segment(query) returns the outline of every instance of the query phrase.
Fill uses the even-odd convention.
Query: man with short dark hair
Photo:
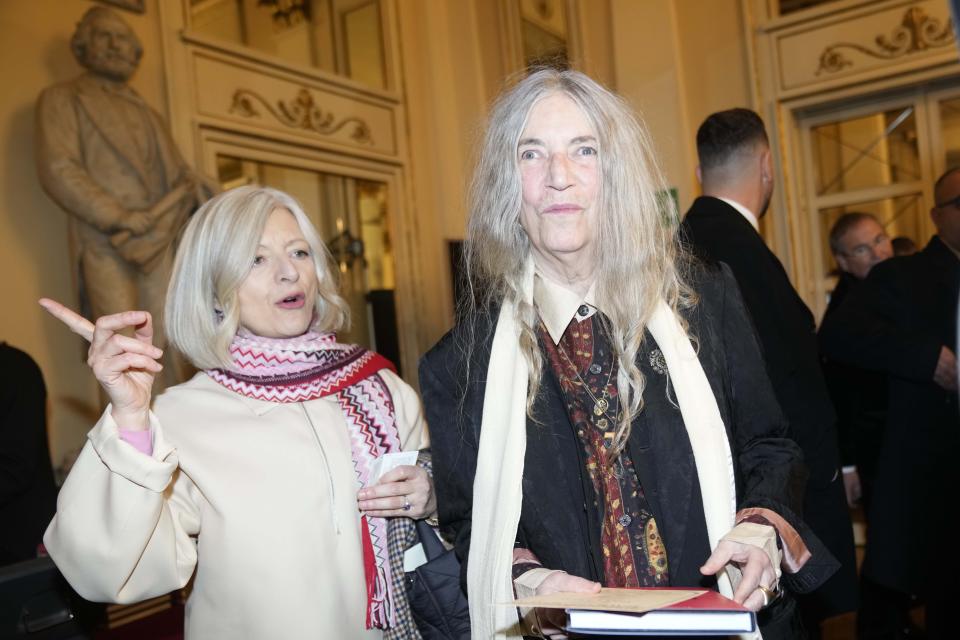
[[[682,226],[694,252],[704,260],[727,262],[736,277],[763,348],[769,374],[778,399],[790,423],[794,438],[802,449],[809,474],[804,502],[804,519],[842,566],[822,588],[798,600],[809,630],[816,638],[820,619],[856,608],[856,575],[852,530],[839,472],[840,465],[835,424],[836,417],[820,369],[813,316],[794,289],[780,261],[766,246],[758,231],[758,222],[769,206],[774,187],[772,155],[763,123],[757,114],[747,109],[733,109],[709,115],[696,133],[699,162],[697,174],[705,194],[693,203]]]
[[[960,446],[956,357],[953,350],[957,336],[957,302],[960,291],[960,169],[954,167],[937,180],[934,190],[935,202],[930,215],[938,232],[919,254],[892,258],[875,266],[861,286],[853,290],[832,321],[821,329],[821,345],[826,357],[885,374],[888,381],[888,408],[884,437],[879,456],[874,494],[867,514],[870,525],[862,575],[904,600],[907,594],[916,593],[925,600],[928,639],[956,637],[955,625],[949,619],[955,577],[960,573],[960,562],[951,542],[960,524],[953,491],[960,482],[960,469],[956,459]],[[858,620],[861,633],[867,637],[881,637],[883,620]]]

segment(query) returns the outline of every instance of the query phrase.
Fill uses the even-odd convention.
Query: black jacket
[[[0,524],[0,564],[7,564],[36,557],[37,546],[41,543],[43,532],[55,513],[56,491],[49,454],[46,429],[46,390],[40,370],[34,361],[27,354],[4,343],[0,343]]]
[[[960,526],[954,496],[960,477],[957,455],[960,450],[960,424],[956,392],[947,392],[932,381],[941,347],[955,349],[957,334],[957,301],[960,294],[960,261],[937,236],[920,252],[911,256],[895,257],[876,265],[863,283],[837,311],[836,319],[821,329],[821,345],[827,357],[886,374],[888,382],[888,408],[886,429],[878,463],[874,497],[868,515],[870,526],[864,572],[879,583],[907,592],[922,593],[943,577],[955,577],[960,564],[950,544],[951,536]]]
[[[887,402],[887,382],[884,374],[836,361],[822,354],[821,364],[832,402],[836,410],[841,459],[843,465],[855,465],[861,482],[863,505],[868,508],[871,501],[886,418]],[[863,283],[850,274],[842,273],[832,294],[821,324],[821,332],[837,319],[837,311],[843,304],[847,304],[850,293]]]
[[[732,269],[760,341],[775,394],[789,423],[790,432],[800,446],[810,475],[801,516],[842,564],[841,570],[816,594],[810,604],[812,616],[819,618],[855,609],[857,604],[857,578],[852,529],[839,469],[840,464],[834,410],[821,372],[814,318],[793,287],[781,263],[746,219],[730,205],[716,198],[700,197],[694,203],[683,222],[683,233],[695,254],[709,262],[723,261]]]
[[[733,449],[739,508],[755,506],[775,510],[797,529],[814,556],[801,573],[783,576],[786,584],[805,592],[820,583],[836,569],[836,562],[795,514],[803,488],[796,467],[800,455],[796,445],[786,435],[786,425],[773,394],[743,304],[729,270],[712,269],[699,274],[695,285],[701,297],[697,307],[685,314],[691,334],[696,336],[699,356],[716,398]],[[592,485],[584,472],[581,448],[568,418],[556,378],[547,367],[533,410],[536,420],[528,419],[523,482],[523,501],[517,538],[519,544],[532,550],[545,566],[595,580],[603,580],[600,541],[600,514],[595,510]],[[454,537],[465,580],[471,529],[471,509],[486,378],[497,310],[465,318],[423,357],[420,368],[421,391],[429,424],[441,526]],[[663,393],[644,393],[645,407],[633,424],[628,446],[665,543],[671,583],[682,587],[710,584],[698,571],[710,552],[695,464],[688,436]],[[656,344],[648,333],[646,346],[637,361],[650,381],[655,377],[647,357]]]

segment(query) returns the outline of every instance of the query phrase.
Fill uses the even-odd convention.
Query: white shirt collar
[[[757,217],[745,206],[731,199],[721,197],[717,197],[717,199],[721,200],[729,205],[739,212],[751,225],[759,234],[759,226]]]
[[[592,283],[586,294],[582,296],[551,280],[538,271],[534,280],[533,298],[540,317],[554,343],[558,344],[571,320],[576,319],[579,323],[589,318],[598,311],[594,303],[594,295],[595,285]],[[586,313],[581,313],[581,307],[586,307]]]

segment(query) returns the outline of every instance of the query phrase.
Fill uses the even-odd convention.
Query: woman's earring
[[[224,313],[219,309],[215,308],[214,310],[216,319],[218,323],[223,321],[224,319]]]

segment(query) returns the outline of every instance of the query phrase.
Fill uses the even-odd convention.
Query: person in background
[[[30,559],[37,556],[44,529],[55,511],[56,490],[48,446],[46,411],[46,389],[41,371],[35,361],[26,353],[0,341],[0,523],[0,566]]]
[[[882,374],[835,362],[824,357],[822,361],[824,374],[837,415],[844,483],[848,504],[852,507],[862,499],[865,507],[869,506],[886,415],[886,379]],[[873,266],[893,256],[891,240],[875,217],[866,213],[853,212],[842,215],[833,225],[829,234],[829,245],[840,272],[837,284],[832,293],[820,327],[829,324],[851,291],[865,279]]]
[[[917,252],[918,248],[915,242],[911,238],[904,236],[899,236],[892,239],[892,244],[894,255],[898,256],[911,255]]]
[[[131,603],[179,589],[194,577],[186,611],[186,638],[327,638],[366,639],[418,637],[406,602],[402,550],[388,543],[388,522],[431,516],[436,509],[431,480],[421,466],[402,465],[375,479],[374,462],[388,453],[427,447],[427,434],[416,393],[397,376],[386,359],[359,346],[338,343],[333,332],[348,323],[347,305],[338,294],[327,250],[300,205],[288,195],[270,188],[242,187],[214,197],[193,216],[180,243],[165,307],[170,340],[200,371],[191,380],[168,389],[151,405],[152,386],[162,352],[152,344],[152,317],[145,311],[128,311],[99,318],[94,325],[54,301],[40,301],[46,309],[90,342],[89,365],[111,400],[61,490],[56,514],[43,539],[57,566],[78,593],[89,600]]]
[[[866,595],[877,600],[868,608],[879,615],[857,619],[861,638],[909,637],[909,594],[917,594],[926,604],[927,638],[956,638],[956,625],[953,619],[954,583],[960,564],[950,545],[952,532],[960,530],[960,521],[951,490],[960,483],[960,468],[956,460],[960,445],[960,418],[957,393],[957,306],[960,284],[960,169],[954,167],[943,174],[934,185],[935,203],[930,212],[937,234],[917,254],[892,258],[874,266],[866,279],[836,311],[835,318],[821,328],[820,341],[824,355],[832,360],[885,374],[888,385],[888,406],[884,437],[877,463],[875,486],[867,515],[870,529],[861,573],[878,587]]]
[[[522,623],[515,608],[497,606],[515,596],[616,587],[683,586],[713,588],[760,613],[765,639],[802,637],[790,590],[814,588],[836,569],[835,561],[793,511],[799,504],[796,477],[799,450],[789,438],[741,298],[729,269],[692,264],[677,240],[677,216],[663,209],[663,186],[644,126],[624,101],[581,73],[542,68],[502,94],[491,111],[471,190],[466,248],[469,293],[456,327],[423,357],[420,368],[421,391],[429,421],[441,527],[453,535],[469,605],[474,639],[515,638],[525,634],[561,636],[562,621],[542,611],[524,612]]]
[[[758,222],[768,209],[774,187],[772,154],[763,122],[755,112],[745,109],[733,109],[709,115],[697,130],[698,169],[703,195],[697,198],[684,218],[682,233],[694,253],[704,260],[725,262],[733,272],[761,344],[774,392],[787,418],[792,436],[801,447],[809,475],[803,506],[803,518],[841,564],[839,571],[817,591],[799,600],[808,631],[816,638],[822,619],[857,608],[857,579],[852,527],[840,473],[836,418],[820,366],[813,315],[795,290],[779,260],[767,246],[759,232]]]

